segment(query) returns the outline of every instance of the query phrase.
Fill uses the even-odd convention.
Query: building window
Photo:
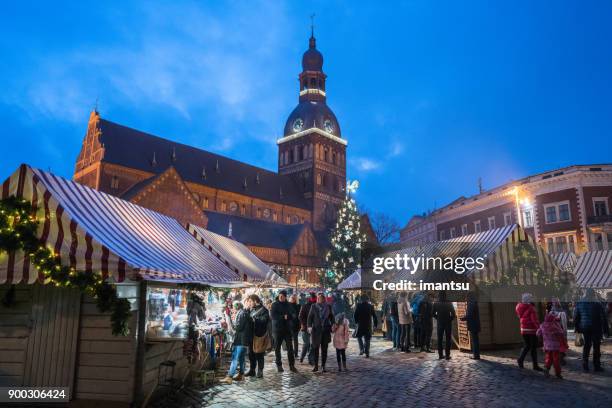
[[[544,205],[546,221],[547,224],[566,221],[570,221],[571,219],[570,211],[569,206],[569,201],[549,204]]]
[[[493,216],[488,218],[488,229],[491,230],[496,228],[495,217]]]
[[[261,208],[257,208],[256,213],[257,218],[261,218],[262,214]]]
[[[468,235],[468,228],[467,224],[463,224],[461,227],[461,235],[463,236]]]
[[[111,183],[111,189],[118,189],[119,187],[119,178],[116,176],[112,176]]]
[[[529,228],[533,227],[533,211],[530,209],[528,210],[523,211],[523,223],[524,228]]]
[[[507,226],[512,224],[512,220],[511,213],[509,212],[505,213],[504,214],[504,226]]]
[[[446,232],[445,230],[441,230],[440,233],[440,240],[445,240],[446,238]]]
[[[324,161],[327,162],[328,162],[328,150],[326,147],[324,150]]]
[[[222,201],[221,206],[221,210],[223,211],[227,211],[227,203],[224,201]]]
[[[243,204],[241,207],[241,215],[245,215],[246,213],[246,206]]]
[[[594,214],[594,215],[598,217],[601,216],[605,216],[609,214],[608,203],[608,202],[607,198],[593,198]]]
[[[568,252],[575,253],[575,242],[574,235],[558,235],[554,236],[550,236],[546,238],[546,242],[547,248],[549,254],[553,254],[568,253]]]
[[[450,230],[450,238],[455,238],[455,227],[451,227]]]
[[[481,223],[479,219],[478,221],[474,221],[474,229],[475,233],[480,233],[481,231]]]
[[[204,197],[203,203],[203,207],[206,208],[210,207],[209,206],[209,201],[208,197]]]
[[[318,173],[316,177],[317,183],[317,185],[321,185],[322,183],[322,178],[320,172],[319,175]]]

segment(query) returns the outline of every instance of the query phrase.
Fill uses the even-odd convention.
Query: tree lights
[[[338,211],[337,221],[330,235],[331,248],[326,255],[326,271],[321,277],[321,282],[324,287],[335,287],[344,279],[360,267],[361,252],[366,240],[365,234],[360,231],[360,218],[355,201],[351,196],[358,187],[358,182],[354,181],[348,183],[347,188],[348,193]]]
[[[82,293],[86,293],[95,298],[98,309],[102,312],[111,312],[112,334],[125,336],[129,333],[128,320],[131,314],[129,300],[118,298],[116,288],[105,281],[100,274],[88,273],[79,273],[73,268],[62,264],[59,254],[42,245],[36,234],[39,222],[33,214],[31,204],[26,200],[18,199],[13,196],[6,199],[0,200],[0,252],[9,252],[22,250],[25,255],[43,276],[43,284],[50,284],[56,287],[78,288]]]

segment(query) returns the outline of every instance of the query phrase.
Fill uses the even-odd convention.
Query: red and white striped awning
[[[240,276],[198,242],[179,222],[174,219],[44,171],[21,165],[19,169],[3,183],[0,199],[16,196],[31,202],[32,206],[41,222],[37,231],[42,243],[55,251],[65,264],[87,273],[99,272],[119,283],[127,278],[177,283],[198,283],[219,286],[232,286],[240,281]],[[22,253],[0,253],[0,283],[35,283],[40,275],[29,263]]]
[[[406,254],[410,257],[454,257],[485,258],[485,267],[481,269],[475,269],[466,272],[465,276],[474,282],[498,282],[508,270],[514,258],[513,248],[520,242],[528,243],[536,250],[539,266],[552,278],[566,283],[569,279],[567,271],[562,271],[545,251],[538,245],[533,240],[519,225],[514,224],[499,228],[442,241],[433,242],[420,246],[406,248],[383,254],[386,257],[393,257],[397,254]],[[537,284],[534,274],[528,270],[522,269],[513,279],[511,283],[515,285],[528,285]],[[393,278],[394,281],[416,279],[423,278],[427,271],[421,270],[412,274],[405,269],[397,272]]]
[[[201,227],[189,224],[187,229],[204,247],[228,266],[244,277],[244,280],[260,283],[269,283],[282,284],[287,282],[256,256],[243,244],[233,239],[216,234]]]
[[[612,289],[612,250],[599,250],[584,253],[578,258],[578,262],[574,271],[578,286],[586,288],[603,289]]]

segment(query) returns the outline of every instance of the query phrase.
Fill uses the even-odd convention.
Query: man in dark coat
[[[433,306],[433,316],[437,321],[437,339],[439,359],[443,359],[444,357],[448,360],[451,360],[450,352],[451,346],[452,324],[456,316],[454,308],[451,302],[447,301],[446,292],[441,291],[438,296],[438,301]],[[444,356],[443,353],[442,341],[445,340]]]
[[[378,322],[374,308],[369,302],[369,298],[366,294],[361,297],[361,302],[357,305],[354,314],[354,319],[357,326],[357,333],[356,333],[360,349],[360,355],[365,354],[366,358],[369,358],[370,344],[371,338],[373,331],[372,320],[374,323],[374,327],[377,326]]]
[[[479,337],[479,333],[481,329],[479,313],[479,307],[475,293],[469,292],[467,296],[467,304],[465,316],[460,319],[466,322],[468,331],[470,336],[470,342],[472,353],[472,359],[479,360],[480,358]]]
[[[425,351],[432,354],[431,345],[431,339],[433,327],[432,316],[432,304],[429,297],[429,293],[424,293],[423,298],[419,304],[418,318],[419,320],[421,334],[420,345],[421,346],[420,351]]]
[[[283,372],[281,356],[281,351],[282,343],[285,342],[287,347],[287,352],[290,370],[297,373],[295,366],[295,357],[292,342],[292,320],[299,318],[295,314],[295,309],[291,307],[287,299],[287,292],[283,290],[279,294],[278,299],[271,305],[272,333],[274,339],[274,343],[276,362],[278,372]]]
[[[585,297],[580,301],[576,305],[574,317],[576,332],[582,333],[584,338],[583,355],[583,371],[589,371],[588,363],[591,347],[593,348],[593,363],[595,371],[603,371],[601,364],[601,354],[600,347],[603,334],[610,335],[604,308],[602,304],[597,298],[594,290],[590,288],[586,292]]]
[[[300,357],[300,363],[303,363],[304,358],[308,353],[308,361],[310,365],[314,365],[314,354],[313,350],[311,346],[310,335],[307,330],[307,321],[310,310],[312,306],[317,300],[316,294],[313,292],[311,292],[308,301],[301,307],[299,315],[300,326],[302,341],[302,351]]]
[[[298,342],[298,338],[300,330],[300,319],[299,321],[300,306],[298,302],[298,298],[297,294],[293,293],[289,299],[289,305],[292,310],[292,316],[295,316],[295,318],[291,320],[291,334],[293,345],[292,343],[295,358],[297,359],[299,351]]]
[[[334,320],[334,318],[331,306],[327,303],[323,293],[317,294],[317,301],[310,309],[307,321],[307,327],[311,337],[311,346],[314,351],[314,365],[313,372],[317,372],[319,368],[319,354],[321,357],[322,372],[326,372],[326,365],[328,345],[331,341],[331,331]]]

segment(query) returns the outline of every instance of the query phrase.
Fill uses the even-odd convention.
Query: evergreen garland
[[[50,284],[58,287],[77,288],[82,292],[94,297],[99,311],[111,313],[112,334],[125,336],[129,334],[128,321],[131,315],[129,300],[117,297],[116,287],[105,282],[100,274],[88,273],[78,273],[74,268],[62,265],[61,258],[50,249],[42,245],[36,234],[39,222],[32,212],[31,204],[27,201],[12,196],[6,199],[0,200],[0,252],[8,252],[21,250],[30,261],[43,275],[45,284]]]

